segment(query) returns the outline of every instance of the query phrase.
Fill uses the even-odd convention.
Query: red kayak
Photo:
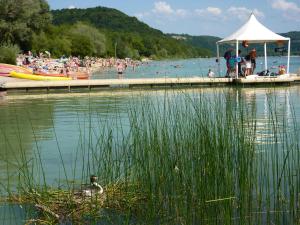
[[[89,74],[86,72],[71,72],[70,74],[70,78],[71,77],[74,79],[89,79]]]
[[[33,75],[45,76],[60,77],[68,77],[64,74],[57,74],[45,73],[41,72],[37,74],[36,73]]]
[[[0,76],[10,76],[10,72],[15,71],[21,73],[30,74],[33,72],[28,69],[18,66],[7,64],[0,63]]]

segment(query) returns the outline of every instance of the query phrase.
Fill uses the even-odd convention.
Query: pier
[[[73,89],[85,89],[89,90],[97,88],[122,88],[145,87],[159,87],[163,86],[170,87],[199,86],[205,85],[203,86],[238,85],[272,84],[286,84],[290,85],[296,83],[300,83],[300,76],[294,75],[289,76],[267,77],[257,77],[249,79],[241,78],[237,79],[231,78],[213,78],[201,77],[179,78],[146,78],[124,79],[108,79],[86,80],[78,80],[56,81],[36,81],[5,77],[0,77],[0,91],[5,91],[22,90],[27,91],[39,89],[48,91],[52,90],[63,89],[70,91]]]

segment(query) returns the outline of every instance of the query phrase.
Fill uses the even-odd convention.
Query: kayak
[[[58,74],[44,73],[37,73],[39,74],[35,74],[33,75],[44,76],[59,77],[68,77],[64,74]]]
[[[71,80],[71,78],[65,77],[58,77],[46,76],[30,74],[19,73],[14,71],[10,72],[11,73],[9,74],[13,77],[17,78],[33,80],[40,81],[56,81]]]
[[[0,76],[10,76],[10,72],[14,71],[26,74],[31,74],[32,72],[28,69],[18,66],[7,64],[0,63]]]
[[[70,75],[72,77],[75,79],[89,79],[89,74],[86,72],[71,72]]]
[[[0,76],[9,76],[9,73],[5,72],[2,72],[0,69]]]

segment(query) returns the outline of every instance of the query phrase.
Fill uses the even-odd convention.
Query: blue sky
[[[155,28],[159,29],[166,33],[185,33],[193,35],[212,35],[221,37],[225,37],[234,31],[246,21],[252,11],[264,25],[276,32],[300,31],[300,0],[253,0],[249,1],[239,0],[143,0],[145,1],[137,0],[70,0],[48,0],[51,9],[72,8],[83,8],[99,6],[104,6],[117,9],[131,16],[135,16],[140,20]]]

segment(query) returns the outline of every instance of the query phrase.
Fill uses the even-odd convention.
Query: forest
[[[0,61],[13,62],[14,55],[19,52],[32,51],[34,55],[40,52],[49,51],[53,57],[70,56],[80,56],[111,57],[140,59],[144,57],[155,59],[176,58],[207,57],[211,56],[212,52],[204,48],[194,47],[188,44],[175,39],[164,34],[160,31],[152,28],[141,22],[136,17],[130,17],[120,11],[103,7],[99,7],[86,9],[69,9],[55,10],[51,11],[47,1],[43,0],[0,0],[0,44]]]
[[[99,7],[83,9],[71,9],[51,10],[46,0],[0,0],[0,62],[14,63],[16,54],[22,52],[31,51],[35,54],[46,51],[50,52],[52,57],[71,56],[85,57],[86,56],[127,58],[140,59],[145,58],[158,59],[207,57],[215,56],[215,42],[221,38],[210,36],[198,36],[166,34],[145,24],[134,17],[131,17],[115,9],[103,7]],[[286,34],[292,38],[292,54],[300,54],[300,32],[291,32]],[[185,38],[174,38],[174,36],[179,37]]]

